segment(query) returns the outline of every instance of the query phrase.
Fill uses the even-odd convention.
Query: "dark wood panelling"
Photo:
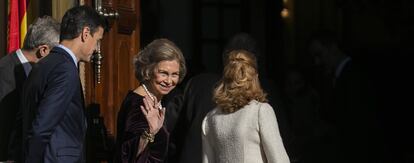
[[[137,12],[132,8],[130,8],[122,7],[121,9],[120,7],[118,11],[121,17],[123,18],[119,20],[118,25],[118,32],[124,34],[130,35],[136,27],[138,20]]]
[[[119,19],[113,20],[111,22],[111,29],[105,34],[101,44],[101,54],[103,55],[101,75],[101,83],[99,84],[95,81],[92,67],[93,63],[86,66],[86,103],[89,104],[96,103],[100,105],[100,109],[101,115],[104,119],[104,123],[110,136],[116,136],[116,126],[117,114],[123,99],[129,90],[134,89],[139,85],[134,75],[133,62],[133,57],[137,54],[140,47],[139,33],[140,33],[139,19],[140,15],[139,8],[140,1],[132,0],[102,0],[103,7],[109,9],[117,10],[119,14]]]

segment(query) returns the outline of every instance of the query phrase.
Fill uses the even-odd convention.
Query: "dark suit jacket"
[[[184,96],[182,97],[184,101],[180,104],[181,110],[180,114],[176,123],[176,126],[171,134],[170,140],[173,145],[170,144],[170,148],[168,162],[173,163],[202,162],[201,157],[202,149],[201,144],[201,125],[202,121],[207,113],[213,109],[216,105],[212,99],[213,95],[213,91],[216,85],[220,78],[220,76],[213,74],[200,74],[190,79],[187,84],[184,91]],[[170,149],[173,147],[174,149]]]
[[[12,54],[7,55],[0,59],[0,161],[4,161],[10,158],[12,156],[7,156],[8,152],[11,153],[11,150],[8,150],[9,141],[10,142],[14,141],[15,136],[11,136],[14,125],[15,120],[19,107],[21,90],[23,83],[26,79],[26,75],[23,67],[20,61],[17,56],[16,52],[10,53]]]
[[[382,153],[382,145],[381,134],[379,128],[379,123],[377,117],[377,110],[375,94],[372,88],[372,84],[364,70],[358,62],[352,60],[346,64],[340,75],[335,81],[331,103],[331,114],[330,114],[332,121],[338,131],[338,138],[341,150],[344,156],[343,162],[380,162]]]
[[[69,54],[59,47],[54,47],[50,54],[38,62],[33,68],[23,88],[22,99],[23,123],[23,135],[25,151],[25,158],[26,162],[84,162],[84,141],[86,130],[86,119],[84,111],[84,107],[83,96],[77,67]]]

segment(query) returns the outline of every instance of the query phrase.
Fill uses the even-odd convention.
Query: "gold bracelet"
[[[142,136],[143,138],[147,140],[151,143],[154,142],[155,136],[156,135],[152,134],[146,130],[145,130]]]

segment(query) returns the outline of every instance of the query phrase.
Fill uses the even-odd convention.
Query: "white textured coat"
[[[216,108],[207,114],[203,121],[202,127],[203,163],[288,163],[290,162],[282,141],[279,131],[278,125],[275,114],[272,107],[267,103],[263,103],[253,100],[241,109],[233,113],[228,114],[224,113],[218,108]]]

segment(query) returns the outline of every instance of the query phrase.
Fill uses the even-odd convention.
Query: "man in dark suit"
[[[209,73],[203,73],[191,78],[186,85],[184,92],[184,95],[176,97],[175,101],[171,102],[178,106],[172,107],[168,106],[168,110],[178,107],[180,111],[175,124],[171,132],[170,141],[172,142],[169,147],[168,162],[173,163],[201,162],[201,155],[202,151],[201,140],[201,123],[205,115],[215,107],[215,103],[212,99],[212,95],[216,82],[218,82],[220,78],[217,74]]]
[[[59,30],[60,26],[58,22],[49,16],[45,16],[35,20],[29,27],[24,41],[23,48],[15,51],[10,54],[5,56],[0,59],[0,161],[13,160],[19,161],[19,157],[15,155],[21,150],[19,145],[15,144],[12,147],[11,142],[20,141],[20,135],[16,135],[18,131],[12,131],[15,124],[16,115],[18,111],[20,103],[21,88],[28,75],[31,70],[31,64],[35,63],[48,54],[52,48],[58,44],[59,40]],[[8,146],[13,148],[8,149]]]
[[[310,43],[310,52],[314,57],[316,65],[324,66],[325,74],[331,77],[331,85],[331,94],[323,96],[328,98],[323,99],[327,104],[322,118],[335,129],[331,134],[336,136],[333,140],[337,140],[335,148],[336,154],[335,159],[328,162],[381,162],[382,160],[384,147],[381,133],[379,120],[377,116],[378,112],[376,103],[376,99],[371,82],[361,65],[361,63],[347,55],[339,46],[338,41],[333,33],[329,31],[320,31],[314,35]]]
[[[78,6],[68,10],[62,18],[60,37],[60,45],[52,49],[49,55],[41,60],[34,66],[32,71],[23,88],[22,99],[23,123],[23,135],[25,151],[25,162],[47,163],[52,162],[84,162],[84,141],[86,130],[86,120],[82,88],[78,72],[78,61],[89,62],[92,54],[97,47],[97,43],[102,39],[104,31],[104,20],[93,8],[85,6]]]

